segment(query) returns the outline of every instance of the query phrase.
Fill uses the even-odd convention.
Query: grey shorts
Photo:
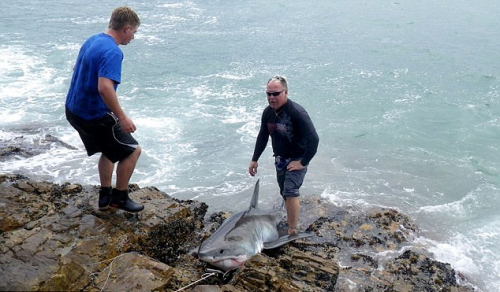
[[[290,197],[299,197],[300,195],[299,190],[303,183],[305,176],[307,172],[307,165],[304,169],[297,171],[289,171],[285,168],[292,159],[285,159],[277,157],[275,163],[278,184],[280,189],[280,193],[283,198]]]
[[[118,120],[112,113],[108,113],[104,117],[88,121],[80,118],[67,109],[66,110],[66,117],[70,124],[77,130],[86,149],[88,156],[101,152],[107,158],[114,163],[127,157],[134,152],[138,146],[138,142],[134,139],[130,133],[125,133],[122,129]]]

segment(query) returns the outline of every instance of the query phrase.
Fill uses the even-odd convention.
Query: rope
[[[104,284],[101,288],[100,291],[102,292],[107,284],[108,281],[110,277],[112,270],[112,266],[114,261],[118,258],[123,256],[127,254],[140,254],[136,252],[130,252],[122,254],[121,254],[111,259],[104,260],[94,264],[95,265],[109,261],[111,261],[111,262],[108,267],[102,270],[104,271],[109,267],[108,275],[107,276]],[[89,277],[91,277],[98,274],[100,272],[92,272],[83,267],[89,274]]]
[[[184,290],[189,287],[208,278],[222,272],[216,271],[215,271],[211,273],[207,273],[203,274],[202,278],[192,283],[177,290],[174,292],[178,292]]]
[[[223,274],[223,279],[227,276],[230,271],[228,271],[224,273],[218,270],[210,269],[206,270],[211,272],[210,273],[206,273],[202,275],[202,277],[198,280],[194,282],[175,291],[176,292],[182,291],[189,287],[209,278],[210,277],[220,274]],[[111,259],[104,260],[94,264],[95,265],[109,261],[111,261],[111,262],[108,267],[102,270],[104,271],[109,268],[108,274],[105,281],[104,285],[101,287],[100,292],[102,292],[106,286],[112,272],[112,266],[114,261],[118,258],[127,254],[140,254],[136,252],[128,252],[130,253],[125,253],[117,256]],[[100,272],[92,272],[83,267],[89,274],[89,278],[96,275]]]

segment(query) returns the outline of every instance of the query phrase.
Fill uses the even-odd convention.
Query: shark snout
[[[232,256],[227,256],[207,255],[199,252],[198,256],[201,260],[211,264],[212,265],[225,271],[240,268],[245,262],[248,258],[246,255]]]

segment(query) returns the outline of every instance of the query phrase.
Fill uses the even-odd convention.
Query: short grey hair
[[[277,75],[270,78],[267,83],[268,85],[271,82],[277,81],[281,83],[284,89],[288,90],[287,81],[285,77],[283,76]]]

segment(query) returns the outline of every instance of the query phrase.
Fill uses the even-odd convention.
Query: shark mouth
[[[213,257],[207,258],[203,258],[202,260],[207,262],[212,265],[226,271],[241,268],[248,258],[244,255],[240,255],[242,256],[233,257],[217,258]]]

